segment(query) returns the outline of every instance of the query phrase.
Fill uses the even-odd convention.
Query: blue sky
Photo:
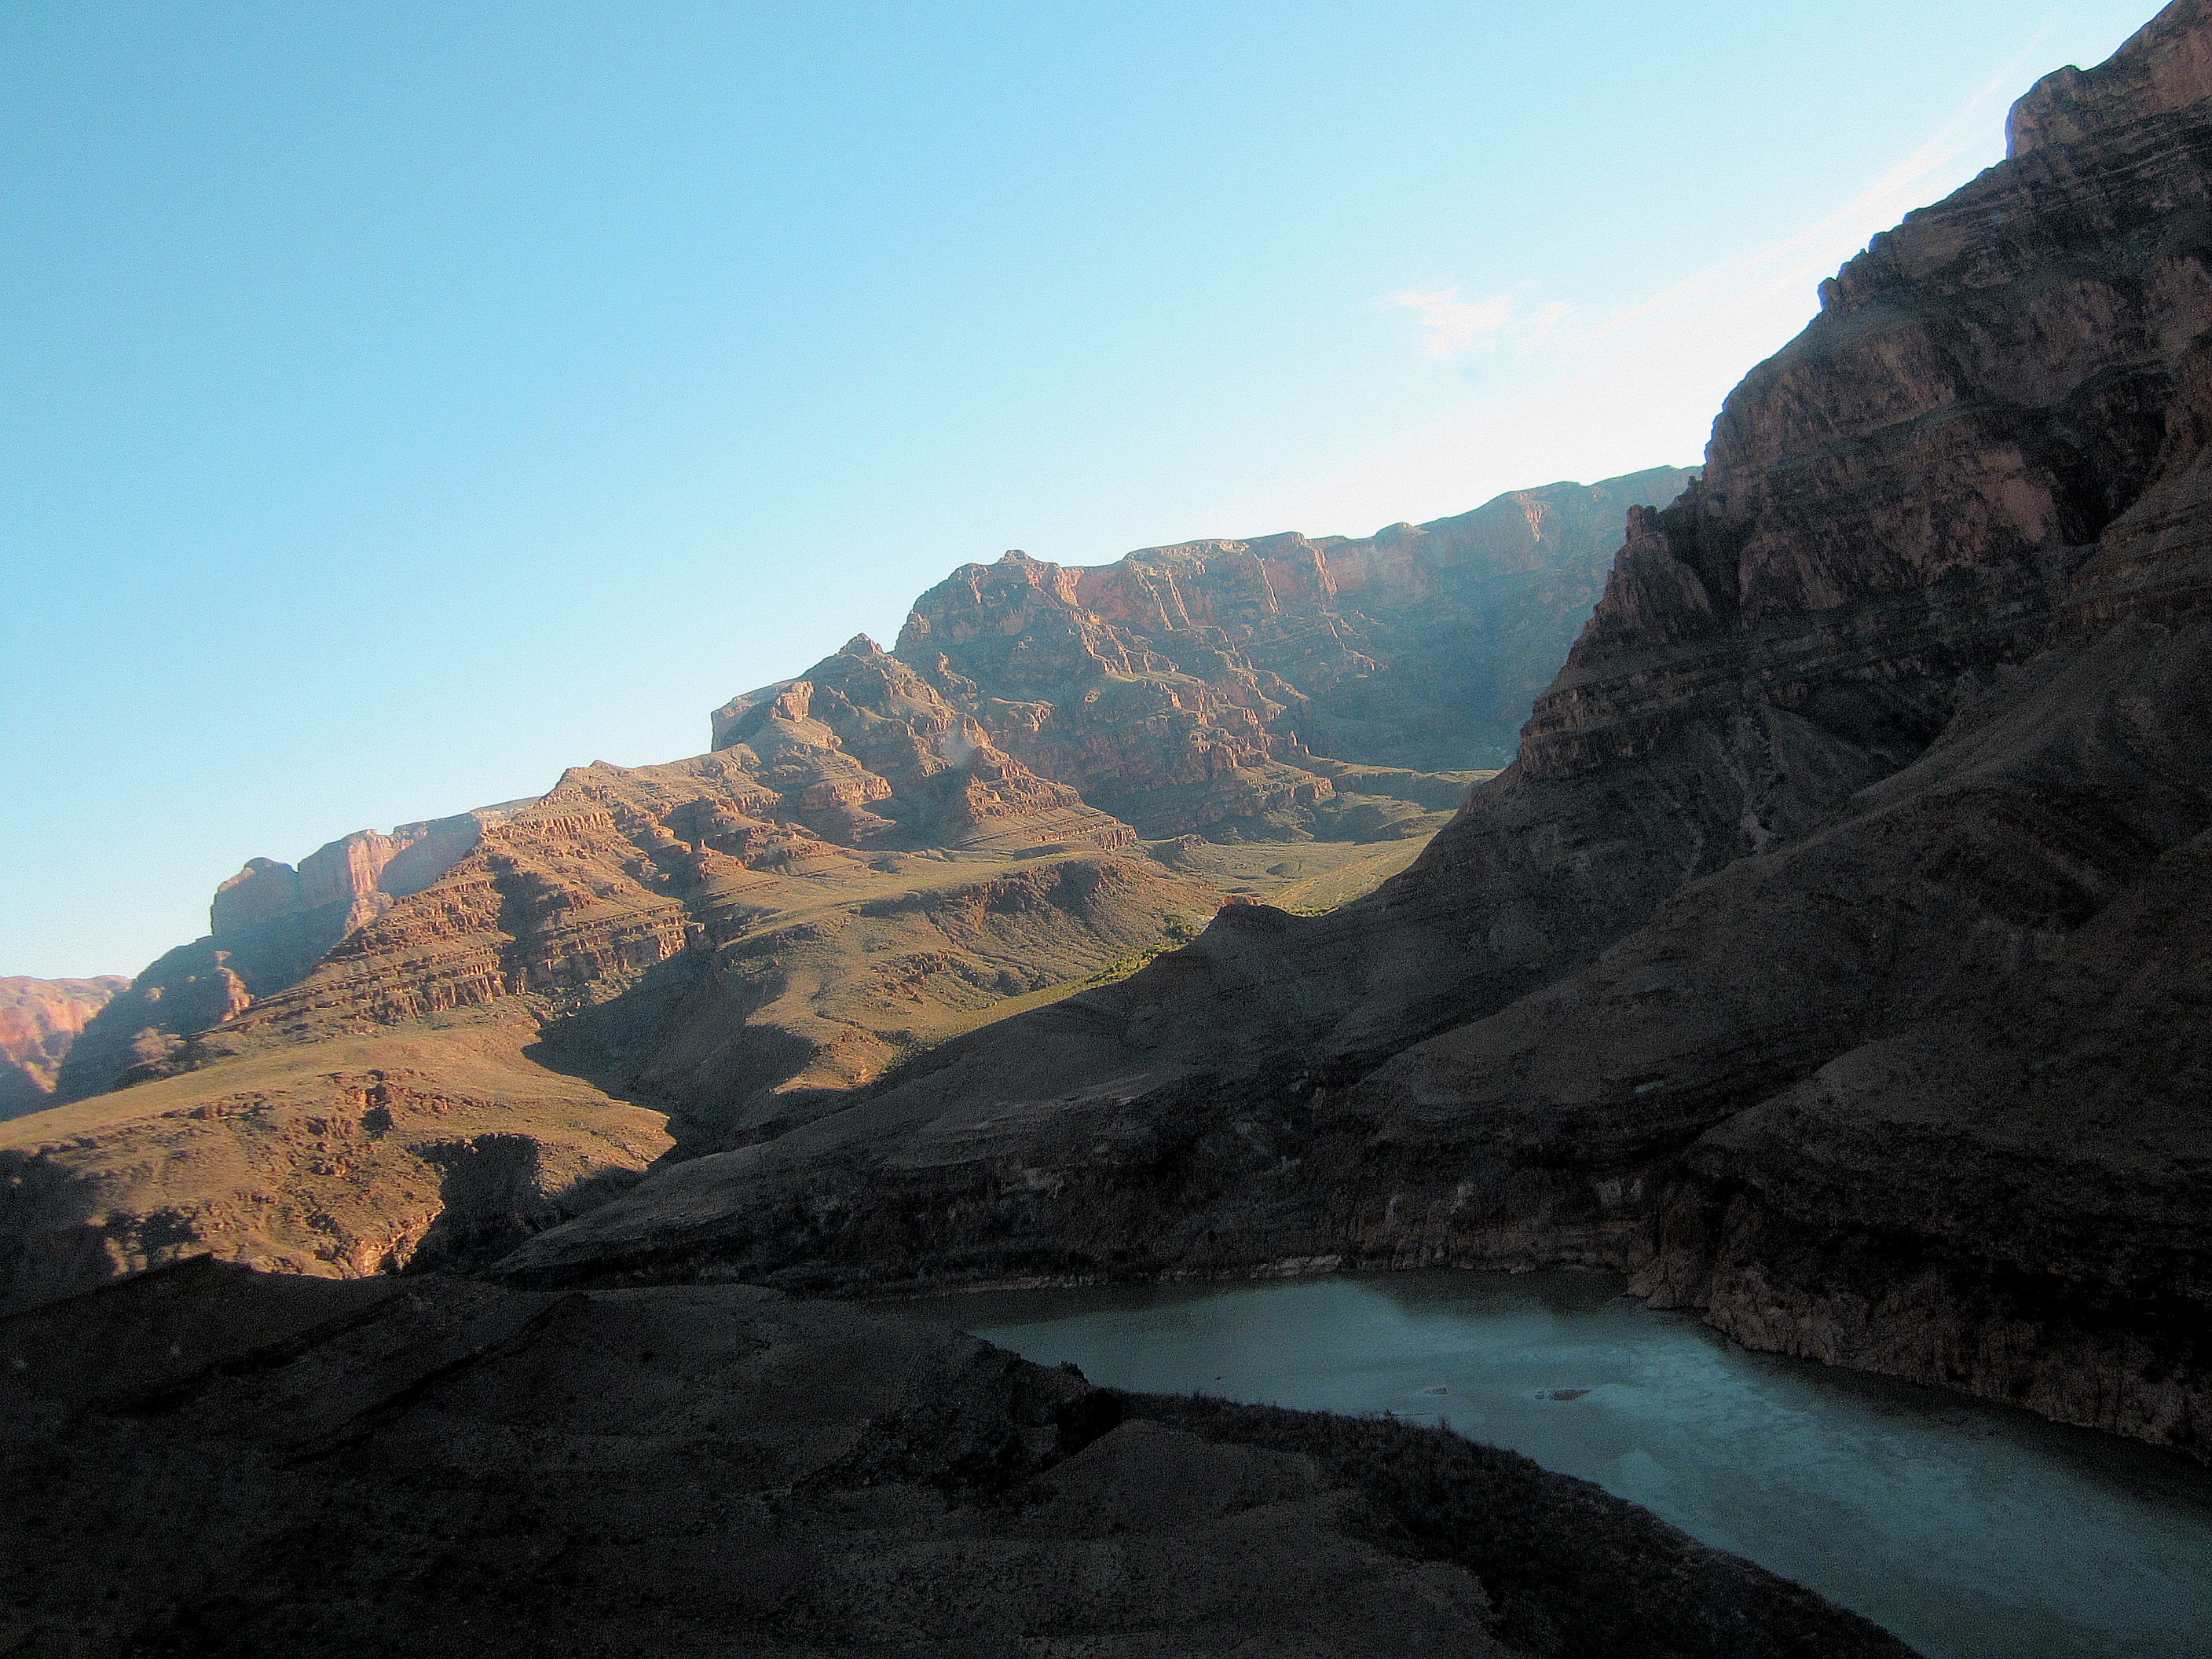
[[[2149,0],[1863,0],[1848,12],[1786,3],[1054,3],[288,0],[285,4],[19,1],[0,8],[0,542],[7,559],[0,641],[7,788],[0,805],[0,974],[126,972],[204,929],[207,894],[250,855],[295,860],[336,836],[541,791],[569,763],[669,760],[703,748],[708,710],[735,691],[797,672],[861,628],[889,639],[912,596],[958,563],[1014,547],[1073,563],[1193,535],[1365,532],[1465,509],[1507,488],[1694,461],[1727,387],[1803,324],[1816,282],[1875,232],[1998,158],[2005,105],[2050,67],[2099,61],[2151,14]]]

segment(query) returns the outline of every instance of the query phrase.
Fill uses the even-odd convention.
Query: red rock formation
[[[774,1132],[1007,998],[1079,980],[1212,911],[1218,894],[1151,865],[1112,858],[1134,833],[1012,761],[901,663],[860,641],[736,719],[728,748],[669,767],[574,769],[540,800],[471,816],[463,833],[351,836],[292,869],[258,860],[216,896],[214,937],[157,963],[113,1028],[139,1048],[122,1088],[0,1140],[0,1285],[20,1301],[201,1251],[283,1270],[350,1274],[486,1256],[598,1198],[670,1148],[665,1109],[695,1148]]]
[[[1130,803],[1153,831],[1372,837],[1424,833],[1470,781],[1468,772],[1408,770],[1399,759],[1462,761],[1474,727],[1452,727],[1455,680],[1435,696],[1412,690],[1441,660],[1484,668],[1496,686],[1475,724],[1519,720],[1537,641],[1569,629],[1594,590],[1599,529],[1626,501],[1669,495],[1688,474],[1663,468],[1602,484],[1523,491],[1455,520],[1395,527],[1368,542],[1287,537],[1152,549],[1099,570],[1071,571],[1011,555],[997,567],[968,567],[920,601],[896,656],[860,636],[799,678],[734,700],[714,715],[715,758],[633,773],[649,798],[599,805],[614,768],[572,774],[550,797],[333,842],[295,867],[257,858],[216,892],[210,936],[165,955],[91,1025],[60,1079],[60,1097],[76,1098],[267,1039],[362,1030],[524,995],[605,1000],[679,950],[701,924],[669,884],[712,884],[720,864],[784,873],[848,854],[947,848],[979,854],[1129,848],[1138,831],[1085,796]],[[256,1004],[285,997],[313,973],[326,982],[245,1020]],[[1397,652],[1397,672],[1370,650]]]
[[[1024,763],[1153,835],[1336,833],[1349,803],[1331,803],[1342,763],[1434,772],[1496,765],[1510,754],[1516,731],[1593,600],[1624,507],[1671,500],[1692,474],[1666,467],[1589,487],[1565,484],[1508,495],[1460,518],[1391,527],[1366,540],[1283,535],[1248,541],[1202,541],[1141,550],[1104,568],[1070,569],[1012,551],[994,566],[968,565],[922,596],[902,631],[896,653]]]
[[[98,1012],[132,982],[125,977],[106,975],[92,979],[45,980],[24,977],[0,977],[0,1119],[13,1117],[52,1104],[60,1066],[78,1035]]]
[[[1169,916],[1210,911],[1203,889],[1097,856],[1131,842],[1131,831],[1006,758],[894,659],[860,643],[755,707],[728,749],[666,767],[575,769],[542,799],[484,830],[475,849],[438,880],[351,933],[296,985],[266,997],[186,1046],[185,1064],[381,1030],[480,1008],[532,1024],[560,1024],[629,999],[674,1006],[645,1018],[626,1005],[615,1018],[647,1023],[617,1045],[649,1087],[720,1133],[787,1112],[787,1093],[848,1086],[881,1072],[946,998],[968,1008],[1080,974],[1153,938]],[[1003,931],[1030,890],[1044,911],[1091,942],[1057,954],[1037,939],[944,964],[979,988],[933,982],[924,1009],[898,1008],[928,964],[836,939],[864,915],[890,917],[903,903],[935,916],[950,902],[990,911]],[[906,860],[885,848],[940,836],[966,856]],[[877,945],[948,943],[940,918],[916,941],[888,928]],[[835,994],[792,989],[810,974],[835,980]],[[860,763],[840,731],[883,773]],[[952,928],[972,948],[980,934]]]
[[[734,700],[714,715],[714,745],[777,790],[780,812],[843,846],[1030,846],[1061,840],[1113,849],[1135,839],[1129,828],[1086,807],[1077,790],[1039,778],[995,745],[981,724],[955,708],[904,663],[862,635],[799,679]]]

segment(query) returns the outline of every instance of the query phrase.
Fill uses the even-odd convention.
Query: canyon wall
[[[1661,467],[1616,479],[1513,492],[1467,514],[1358,538],[1287,536],[1151,548],[1098,568],[1061,568],[1011,553],[996,566],[968,565],[920,599],[893,653],[861,635],[800,677],[732,700],[713,716],[713,750],[673,785],[665,769],[585,768],[586,773],[660,779],[635,810],[669,818],[613,860],[657,859],[672,836],[691,846],[694,862],[732,856],[757,874],[802,869],[831,847],[870,854],[1020,852],[1054,844],[1123,851],[1141,832],[1114,811],[1127,806],[1153,839],[1374,841],[1425,837],[1510,747],[1510,735],[1597,596],[1622,512],[1676,496],[1692,472]],[[68,1101],[196,1061],[186,1042],[302,983],[343,940],[355,958],[378,955],[366,932],[489,848],[571,836],[574,814],[521,800],[382,832],[358,830],[292,866],[255,858],[216,892],[208,936],[165,954],[89,1024],[55,1091]],[[450,966],[429,968],[424,985],[375,1000],[343,1030],[511,994],[521,982],[478,967],[472,990],[453,989]],[[582,984],[606,964],[588,947],[562,973]],[[252,1024],[312,1036],[316,1028],[281,1012]],[[596,796],[577,772],[555,791],[564,801]],[[473,934],[475,919],[447,918],[441,933]]]
[[[131,988],[130,979],[105,975],[93,979],[42,979],[18,976],[0,978],[0,1121],[40,1109],[54,1103],[59,1072],[67,1054],[84,1029],[116,996]]]
[[[228,999],[186,1037],[152,1026],[196,981],[157,966],[129,1026],[156,1040],[117,1090],[17,1121],[0,1134],[0,1305],[20,1305],[203,1251],[274,1270],[349,1275],[481,1261],[612,1192],[673,1147],[666,1124],[703,1147],[805,1114],[811,1101],[870,1078],[941,1024],[1146,949],[1174,924],[1202,921],[1221,896],[1151,863],[1114,859],[1133,832],[994,750],[969,722],[927,697],[896,744],[884,711],[911,679],[893,659],[857,643],[748,726],[745,744],[670,768],[577,768],[541,799],[476,817],[409,878],[392,838],[355,836],[293,870],[258,862],[220,892],[205,959]],[[283,950],[319,952],[275,972]],[[272,972],[257,995],[240,968]]]
[[[1392,526],[1365,540],[1285,534],[1246,541],[1201,541],[1139,550],[1109,566],[1073,569],[1010,552],[994,566],[968,565],[920,598],[896,652],[1027,765],[1155,836],[1354,833],[1366,807],[1338,794],[1393,795],[1384,769],[1415,774],[1501,768],[1510,759],[1520,725],[1597,598],[1626,509],[1672,501],[1695,474],[1659,467],[1590,486],[1560,484],[1512,493],[1456,518]]]
[[[2047,77],[2014,112],[2012,158],[1873,242],[1822,290],[1820,316],[1728,398],[1698,483],[1670,506],[1635,511],[1595,614],[1528,722],[1512,767],[1478,791],[1411,868],[1361,902],[1313,919],[1245,905],[1144,972],[921,1055],[851,1106],[770,1141],[665,1170],[621,1200],[523,1247],[499,1271],[528,1285],[726,1274],[811,1288],[1029,1277],[1098,1279],[1352,1266],[1604,1264],[1752,1343],[2013,1400],[2056,1416],[2212,1456],[2212,1206],[2205,1200],[2203,837],[2212,831],[2212,8],[2179,0],[2100,68]]]
[[[1616,481],[1519,492],[1463,517],[1358,540],[1289,537],[1152,550],[1093,571],[1018,558],[960,571],[920,601],[896,653],[860,635],[797,678],[732,701],[715,714],[712,753],[660,767],[573,769],[543,798],[334,842],[294,866],[256,859],[216,893],[210,936],[166,955],[86,1028],[61,1081],[82,1103],[0,1134],[0,1301],[10,1306],[204,1251],[285,1271],[346,1274],[478,1262],[623,1188],[652,1162],[776,1139],[973,1027],[1125,973],[1233,903],[1267,898],[1325,909],[1402,866],[1457,805],[1531,683],[1530,653],[1563,648],[1601,584],[1607,544],[1626,505],[1669,498],[1689,475],[1663,468]],[[1152,840],[1091,797],[1138,811]]]
[[[104,1092],[135,1067],[159,1064],[175,1054],[189,1035],[231,1019],[259,997],[296,983],[330,948],[403,898],[430,884],[474,848],[483,830],[526,803],[508,803],[441,819],[398,826],[388,836],[366,830],[329,843],[294,866],[257,857],[218,888],[210,908],[210,933],[158,957],[90,1021],[60,1071],[55,1097],[66,1102]]]

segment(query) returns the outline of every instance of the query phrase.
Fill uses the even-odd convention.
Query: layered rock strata
[[[1315,920],[1245,906],[1137,976],[945,1047],[852,1107],[766,1145],[676,1169],[512,1256],[501,1271],[528,1285],[722,1273],[827,1287],[909,1279],[1226,1273],[1267,1266],[1602,1263],[1751,1342],[2016,1401],[2052,1415],[2212,1456],[2212,1207],[2204,1199],[2202,836],[2212,832],[2212,7],[2180,0],[2100,69],[2048,77],[2018,107],[2013,157],[1875,242],[1823,290],[1821,316],[1727,400],[1699,483],[1663,510],[1635,512],[1602,599],[1503,776],[1481,788],[1410,869],[1364,901]]]
[[[200,1261],[0,1322],[0,1530],[10,1594],[0,1628],[14,1651],[100,1656],[179,1650],[368,1659],[441,1649],[474,1655],[971,1655],[987,1652],[1370,1656],[1435,1651],[1481,1659],[1601,1650],[1619,1659],[1909,1659],[1909,1650],[1874,1626],[1589,1486],[1438,1431],[1114,1395],[942,1328],[726,1285],[557,1296],[516,1294],[440,1276],[343,1283],[254,1274]]]
[[[1469,514],[1420,526],[1399,524],[1365,539],[1285,534],[1245,541],[1201,541],[1139,550],[1109,566],[1071,568],[1011,551],[995,565],[967,565],[918,599],[894,653],[1022,763],[1155,837],[1361,834],[1354,794],[1418,799],[1424,775],[1445,774],[1455,805],[1468,769],[1496,769],[1510,757],[1518,726],[1596,599],[1625,508],[1671,501],[1694,474],[1659,467],[1590,486],[1562,483],[1504,495]],[[762,693],[718,713],[714,739],[719,748]],[[1381,772],[1347,775],[1346,767],[1396,769],[1415,793],[1395,796]]]
[[[130,988],[132,981],[121,976],[105,975],[89,979],[43,979],[19,976],[0,977],[0,1121],[53,1104],[61,1064],[81,1033],[109,1002]]]
[[[1152,550],[1092,572],[1020,560],[964,570],[920,602],[899,653],[860,636],[797,678],[733,701],[716,714],[713,753],[664,767],[574,769],[543,798],[335,842],[294,867],[257,859],[216,894],[210,936],[166,956],[86,1030],[63,1081],[65,1097],[191,1073],[211,1102],[231,1088],[224,1067],[281,1049],[397,1032],[497,1027],[616,1099],[664,1110],[684,1152],[770,1139],[966,1029],[1132,966],[1200,927],[1222,903],[1273,896],[1326,909],[1401,867],[1480,777],[1483,720],[1515,717],[1544,639],[1565,639],[1597,587],[1604,531],[1626,503],[1670,495],[1687,475],[1661,468],[1620,480],[1520,492],[1465,516],[1358,541],[1291,538]],[[166,1241],[63,1255],[86,1273],[213,1249],[258,1261],[261,1247],[208,1218],[229,1200],[220,1181],[190,1203],[130,1158],[127,1112],[68,1167],[113,1236]],[[414,1197],[396,1198],[391,1237],[349,1224],[326,1267],[410,1261],[422,1218]],[[0,1199],[0,1227],[43,1237],[57,1224],[40,1182]],[[300,1165],[284,1202],[313,1206],[328,1182],[316,1155]],[[1086,789],[1136,803],[1158,842],[1086,799]],[[0,1147],[52,1176],[53,1148],[34,1133]],[[416,1087],[482,1100],[482,1082],[428,1075]],[[1486,676],[1486,713],[1467,714],[1460,682]],[[518,1102],[538,1097],[529,1065],[513,1079]],[[41,1294],[67,1282],[41,1269]]]
[[[665,768],[575,769],[546,796],[481,823],[459,858],[415,891],[389,894],[292,984],[252,999],[128,1075],[132,1086],[0,1128],[0,1294],[10,1306],[201,1252],[286,1271],[358,1275],[437,1263],[476,1265],[606,1195],[675,1146],[665,1124],[698,1149],[770,1133],[1003,1001],[1083,977],[1201,923],[1222,901],[1218,889],[1112,853],[1132,832],[994,751],[963,718],[934,706],[961,757],[884,737],[894,721],[838,691],[898,687],[896,659],[858,647],[821,676],[810,713],[788,695],[750,730],[748,746]],[[292,886],[265,869],[224,890],[217,924],[286,927]],[[892,776],[862,767],[823,716]]]
[[[65,1101],[104,1092],[132,1068],[167,1060],[188,1036],[234,1018],[256,999],[295,984],[331,947],[407,896],[431,884],[476,847],[483,832],[528,802],[516,802],[396,828],[389,836],[365,830],[329,843],[294,866],[257,857],[218,888],[210,908],[210,934],[161,956],[91,1021],[61,1072],[56,1093]]]
[[[707,757],[661,767],[574,769],[546,796],[484,832],[472,850],[434,883],[352,931],[301,980],[196,1037],[179,1058],[189,1064],[481,1011],[553,1033],[556,1045],[599,1076],[647,1080],[697,1120],[739,1120],[756,1107],[774,1116],[775,1091],[848,1086],[871,1078],[940,1019],[1091,970],[1157,938],[1170,917],[1209,915],[1217,897],[1151,865],[1110,856],[1134,841],[1130,830],[1012,762],[890,658],[860,640],[755,711],[741,741]]]
[[[183,1040],[212,1028],[307,1030],[293,1006],[242,1020],[250,1007],[300,987],[340,941],[354,959],[408,947],[416,921],[394,909],[441,883],[434,936],[478,940],[477,961],[402,970],[337,1029],[350,1030],[541,988],[545,975],[488,966],[483,872],[532,861],[541,843],[629,838],[582,854],[629,868],[682,843],[695,875],[732,860],[757,874],[802,873],[848,854],[1026,854],[1053,846],[1123,851],[1138,836],[1088,797],[1129,797],[1170,838],[1224,825],[1270,837],[1417,838],[1430,832],[1476,779],[1598,590],[1607,534],[1626,504],[1669,498],[1692,474],[1662,467],[1590,487],[1564,484],[1508,495],[1469,514],[1357,539],[1290,536],[1147,550],[1097,570],[1063,569],[1011,554],[999,567],[969,566],[918,601],[896,654],[861,635],[799,678],[734,700],[714,718],[714,754],[669,769],[581,769],[545,798],[342,839],[293,866],[257,858],[216,893],[210,937],[164,956],[86,1035],[60,1091],[73,1099],[196,1059]],[[669,954],[665,932],[657,943],[562,953],[567,981],[604,985]],[[643,787],[621,825],[592,806],[617,775]],[[660,869],[629,885],[630,903],[679,877]],[[628,879],[601,873],[593,902]],[[553,908],[586,903],[569,891]]]

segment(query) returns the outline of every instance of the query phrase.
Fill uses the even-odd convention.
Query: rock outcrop
[[[284,988],[234,1000],[224,1018],[137,1066],[129,1087],[0,1127],[0,1305],[17,1305],[200,1253],[284,1271],[349,1275],[485,1261],[614,1191],[674,1146],[670,1127],[697,1150],[770,1133],[1009,999],[1067,985],[1201,925],[1223,900],[1218,887],[1102,850],[1129,842],[1130,831],[978,743],[960,766],[916,766],[886,794],[819,724],[799,714],[765,722],[750,747],[660,769],[580,768],[543,799],[481,824],[459,859],[417,890],[361,900],[374,911]],[[217,940],[270,937],[328,917],[330,906],[289,911],[281,866],[226,889]],[[918,815],[964,846],[893,852],[900,821]],[[238,894],[260,890],[280,902],[241,913]]]
[[[2212,1457],[2212,1206],[2206,1199],[2203,842],[2212,822],[2212,5],[2179,0],[2101,68],[2049,76],[2019,106],[2013,157],[1880,238],[1823,289],[1821,316],[1727,400],[1699,482],[1670,507],[1635,512],[1602,598],[1504,775],[1479,790],[1410,869],[1363,901],[1318,919],[1245,905],[1134,977],[945,1046],[851,1106],[769,1143],[678,1167],[514,1255],[501,1271],[532,1285],[719,1273],[815,1286],[1045,1273],[1073,1277],[1233,1273],[1263,1266],[1603,1263],[1752,1343],[1956,1387]]]
[[[244,1011],[254,999],[295,984],[330,948],[405,896],[428,887],[476,847],[483,831],[528,802],[514,802],[437,820],[398,826],[388,836],[366,830],[328,844],[294,866],[258,857],[219,887],[211,905],[210,936],[163,954],[88,1024],[58,1078],[58,1097],[72,1101],[104,1092],[133,1068],[169,1059],[189,1035],[221,1024]]]
[[[10,1589],[0,1630],[11,1651],[86,1656],[178,1650],[370,1659],[436,1650],[493,1656],[974,1654],[1395,1656],[1419,1650],[1490,1659],[1573,1652],[1644,1659],[1910,1659],[1909,1650],[1867,1623],[1589,1486],[1440,1431],[1111,1394],[942,1327],[730,1286],[531,1296],[437,1276],[348,1282],[258,1275],[203,1261],[0,1322],[0,1543]]]
[[[541,800],[513,811],[435,881],[353,929],[300,980],[192,1038],[169,1068],[461,1016],[493,1018],[546,1033],[556,1051],[596,1078],[650,1091],[712,1143],[788,1114],[795,1097],[866,1081],[944,1023],[1087,972],[1156,941],[1172,919],[1210,916],[1219,896],[1146,860],[1112,856],[1134,842],[1132,830],[1012,761],[892,659],[860,640],[755,710],[738,738],[714,754],[659,768],[576,768]]]
[[[121,976],[105,975],[89,979],[43,979],[19,976],[0,977],[0,1121],[53,1104],[60,1068],[68,1053],[88,1024],[117,995],[128,990],[132,981]]]

